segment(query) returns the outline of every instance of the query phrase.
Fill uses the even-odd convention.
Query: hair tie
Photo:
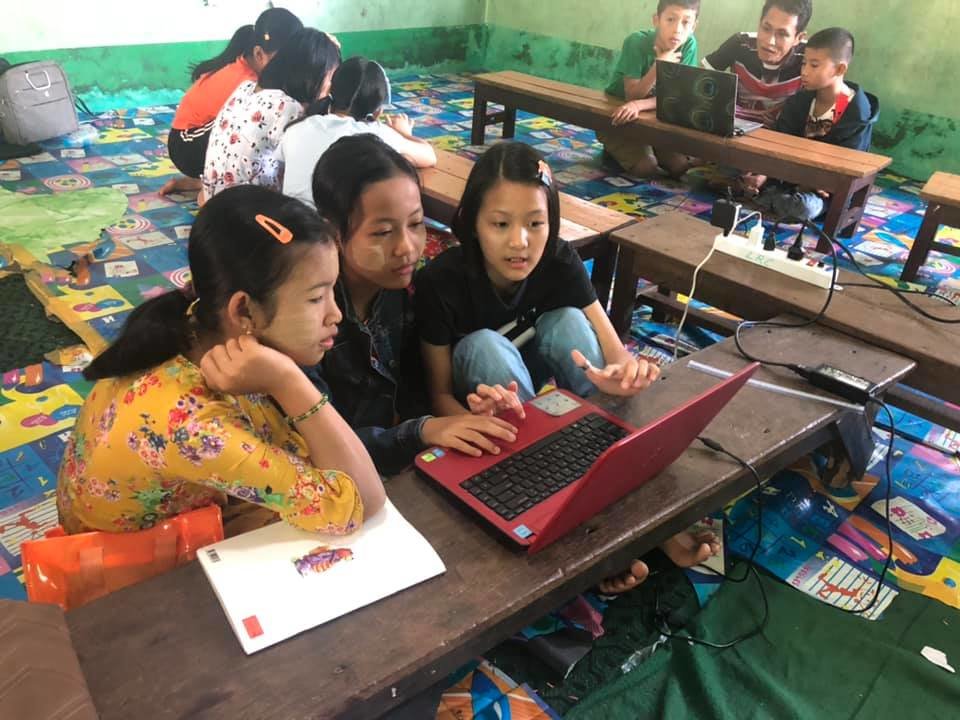
[[[195,298],[188,306],[185,312],[185,317],[190,318],[194,317],[196,307],[200,301],[199,298]]]
[[[553,179],[551,170],[548,164],[543,160],[538,160],[538,179],[544,186],[549,187],[553,185]]]

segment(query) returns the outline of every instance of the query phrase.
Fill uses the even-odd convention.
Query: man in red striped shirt
[[[704,67],[719,70],[730,70],[738,76],[737,116],[764,124],[768,128],[774,128],[786,100],[801,89],[801,75],[806,37],[806,29],[812,17],[813,0],[765,0],[757,33],[736,33],[714,52],[702,60]],[[741,177],[739,183],[746,194],[755,195],[763,185],[766,177],[748,174]]]

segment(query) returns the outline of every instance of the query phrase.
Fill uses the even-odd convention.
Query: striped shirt
[[[773,128],[786,100],[801,89],[801,74],[805,43],[799,43],[777,67],[763,64],[757,52],[757,33],[739,33],[732,36],[717,50],[702,61],[705,67],[718,70],[730,70],[738,76],[737,116],[760,123],[769,128]]]

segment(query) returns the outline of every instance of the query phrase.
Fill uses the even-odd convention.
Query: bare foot
[[[628,570],[618,575],[610,577],[599,583],[598,588],[601,593],[605,595],[614,595],[626,592],[640,585],[648,576],[649,570],[646,564],[640,560],[634,560]]]
[[[678,567],[685,568],[693,567],[705,561],[719,552],[720,548],[717,536],[711,531],[700,533],[695,536],[688,532],[679,533],[666,541],[661,545],[661,549]]]
[[[169,180],[163,185],[159,191],[159,195],[164,196],[173,193],[185,193],[195,191],[199,191],[202,187],[202,183],[200,179],[187,177],[183,176]]]

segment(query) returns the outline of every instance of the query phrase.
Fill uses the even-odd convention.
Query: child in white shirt
[[[312,177],[317,161],[332,144],[342,137],[360,134],[374,134],[406,158],[416,167],[433,167],[436,163],[436,153],[428,142],[413,136],[413,122],[402,114],[383,117],[384,122],[380,122],[384,106],[391,103],[389,81],[382,67],[377,63],[362,57],[352,57],[342,63],[333,76],[330,91],[329,114],[311,115],[287,127],[280,144],[280,157],[285,165],[282,188],[284,193],[313,205]]]

